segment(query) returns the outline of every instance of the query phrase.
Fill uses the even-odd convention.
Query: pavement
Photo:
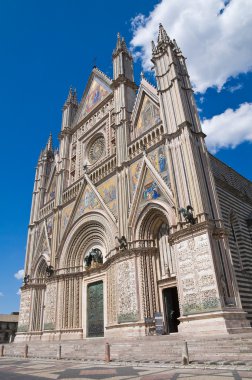
[[[105,379],[122,380],[190,380],[241,380],[252,379],[252,368],[244,366],[233,367],[223,365],[218,367],[202,365],[177,366],[175,369],[173,365],[150,364],[124,363],[126,365],[109,363],[110,364],[98,363],[77,363],[73,361],[60,360],[22,359],[5,357],[0,359],[0,380],[41,380],[45,379],[92,380],[101,380]]]

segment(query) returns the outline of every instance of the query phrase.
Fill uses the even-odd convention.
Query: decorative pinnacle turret
[[[126,52],[130,57],[130,54],[127,48],[127,47],[124,37],[121,37],[119,31],[117,34],[117,40],[116,47],[113,52],[113,55],[115,55],[122,51]]]
[[[50,133],[46,147],[46,150],[49,151],[53,151],[53,145],[52,134],[50,131]]]
[[[50,133],[48,140],[48,141],[45,148],[44,153],[47,159],[52,159],[54,157],[53,146],[52,133]]]
[[[166,42],[167,44],[170,40],[170,39],[167,34],[162,24],[160,22],[159,27],[158,41],[158,45],[160,43]]]
[[[78,106],[77,93],[76,89],[74,89],[71,87],[70,87],[67,99],[64,105],[64,107],[68,106],[70,104],[74,104],[72,105]]]
[[[157,46],[152,40],[152,48],[153,58],[156,55],[162,54],[162,53],[166,48],[169,45],[173,51],[178,55],[176,56],[182,55],[182,53],[180,49],[177,44],[175,39],[171,40],[167,34],[167,33],[162,24],[160,22],[159,27],[159,31],[157,41]]]
[[[117,50],[121,49],[121,39],[119,31],[117,34],[117,38],[116,49]]]

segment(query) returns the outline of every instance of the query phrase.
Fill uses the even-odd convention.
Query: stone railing
[[[40,214],[39,212],[40,219],[44,218],[45,217],[52,212],[53,209],[55,205],[55,199],[47,203],[44,207],[40,209]]]
[[[62,200],[63,204],[64,204],[76,197],[79,192],[81,186],[83,182],[83,179],[79,179],[79,180],[75,182],[70,186],[63,192]]]
[[[137,250],[141,250],[145,249],[156,248],[156,244],[155,240],[149,240],[139,239],[141,240],[137,240],[130,242],[127,243],[127,249],[124,251]],[[108,253],[105,257],[106,259],[110,259],[111,258],[115,255],[120,252],[124,252],[118,247],[115,248],[109,252]]]
[[[164,131],[163,128],[162,124],[158,124],[158,125],[149,130],[142,136],[138,138],[129,145],[128,150],[129,158],[131,159],[138,155],[142,153],[144,146],[146,150],[147,149],[152,146],[156,144],[158,142],[162,140]]]
[[[89,174],[90,176],[91,181],[94,183],[96,183],[102,179],[115,170],[116,166],[116,156],[114,155],[111,157],[106,161],[98,167],[93,169],[92,170]]]

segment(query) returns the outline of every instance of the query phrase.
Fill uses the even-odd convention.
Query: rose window
[[[89,150],[88,155],[89,160],[92,164],[99,160],[103,155],[104,157],[105,149],[105,141],[104,137],[99,137],[94,141]]]

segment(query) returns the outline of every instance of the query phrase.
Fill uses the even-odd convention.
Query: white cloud
[[[232,93],[234,93],[236,91],[241,89],[242,87],[243,89],[243,85],[241,83],[237,83],[239,84],[233,86],[227,87],[227,90]]]
[[[135,57],[139,56],[140,48],[143,70],[150,70],[152,65],[150,61],[151,55],[151,40],[157,40],[158,26],[160,21],[166,29],[169,36],[176,39],[184,54],[188,59],[188,69],[193,84],[196,91],[204,93],[207,88],[216,86],[220,91],[229,77],[235,77],[240,73],[251,71],[252,53],[252,11],[251,0],[232,0],[227,4],[226,0],[162,0],[148,16],[138,15],[132,21],[133,36],[131,43]]]
[[[23,279],[24,275],[24,269],[20,269],[19,271],[18,269],[18,272],[14,274],[14,277],[19,280],[22,279]]]
[[[1,291],[0,293],[0,297],[4,296],[4,295]]]
[[[16,294],[20,296],[21,294],[21,289],[19,289]]]
[[[210,119],[204,119],[202,123],[202,128],[204,132],[207,136],[206,143],[210,152],[214,154],[215,153],[222,148],[234,148],[241,143],[246,141],[248,142],[252,142],[252,103],[243,103],[236,110],[230,109],[225,110],[223,113],[215,116]]]

